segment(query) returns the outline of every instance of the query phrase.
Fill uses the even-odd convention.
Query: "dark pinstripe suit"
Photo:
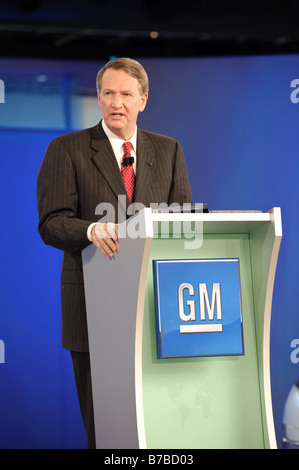
[[[117,214],[117,196],[126,194],[125,187],[111,146],[100,124],[92,128],[67,134],[53,140],[49,145],[38,175],[37,196],[39,215],[39,232],[45,243],[64,251],[61,281],[62,319],[62,342],[65,349],[87,352],[88,348],[81,254],[81,250],[89,244],[86,234],[88,226],[99,219],[95,214],[95,208],[100,202],[113,203]],[[135,200],[147,206],[153,203],[191,202],[191,193],[183,153],[178,142],[171,138],[141,130],[137,130],[137,163]]]
[[[96,206],[100,203],[110,203],[115,207],[116,223],[118,219],[118,195],[125,195],[126,191],[116,159],[109,141],[100,124],[92,128],[67,134],[53,140],[49,145],[38,175],[37,196],[39,215],[39,232],[45,243],[64,251],[61,278],[62,328],[62,344],[64,348],[71,350],[80,405],[90,448],[94,447],[94,436],[89,357],[84,353],[88,353],[88,341],[81,256],[81,250],[90,243],[87,238],[87,229],[90,224],[97,221],[99,217],[95,215]],[[137,164],[135,194],[135,201],[148,207],[152,203],[178,203],[191,202],[191,192],[182,149],[177,141],[171,138],[142,130],[137,130]],[[127,196],[126,207],[122,208],[122,220],[124,220],[129,201]]]

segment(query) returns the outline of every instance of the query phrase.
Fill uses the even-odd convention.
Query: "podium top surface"
[[[274,208],[267,212],[255,211],[211,211],[208,213],[150,213],[148,216],[153,224],[160,222],[174,222],[179,221],[198,222],[202,223],[202,229],[203,233],[251,233],[265,224],[274,223],[276,235],[281,235],[281,217],[280,208]]]

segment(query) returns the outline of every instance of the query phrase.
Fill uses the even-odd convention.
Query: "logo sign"
[[[154,260],[153,262],[158,354],[160,358],[207,356],[234,355],[244,355],[239,263],[239,259],[199,259],[197,260]]]

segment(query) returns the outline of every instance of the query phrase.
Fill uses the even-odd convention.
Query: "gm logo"
[[[179,316],[183,322],[187,322],[191,321],[189,325],[183,324],[180,325],[180,333],[193,333],[222,331],[222,323],[212,323],[215,317],[215,306],[217,306],[217,320],[222,320],[221,294],[220,289],[220,283],[213,283],[212,290],[212,305],[210,302],[206,283],[198,283],[199,295],[200,319],[202,323],[198,324],[194,323],[196,319],[195,314],[195,300],[187,300],[186,303],[190,309],[190,313],[186,315],[185,313],[184,290],[187,289],[191,297],[194,297],[194,288],[192,284],[186,283],[182,283],[178,289],[178,294]],[[206,317],[206,309],[209,321],[210,322],[205,323]]]
[[[156,321],[158,358],[230,355],[244,355],[240,280],[238,259],[206,259],[204,260],[153,260]]]

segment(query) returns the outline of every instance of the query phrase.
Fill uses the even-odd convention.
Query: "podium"
[[[282,233],[280,207],[264,213],[259,212],[161,213],[145,208],[119,226],[120,237],[119,250],[114,259],[105,258],[92,244],[82,251],[89,340],[97,449],[121,449],[277,448],[271,399],[270,340],[271,308],[276,267]],[[239,268],[243,353],[231,354],[192,355],[184,357],[158,357],[159,332],[153,260],[216,260],[238,260]],[[169,314],[178,315],[172,310]]]

